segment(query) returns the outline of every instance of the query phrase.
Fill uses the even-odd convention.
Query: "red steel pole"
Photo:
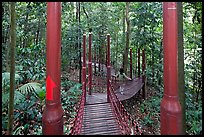
[[[84,96],[85,100],[86,103],[86,34],[83,34],[83,49],[82,47],[83,51],[83,60],[82,75],[82,87],[84,92],[85,92]]]
[[[130,77],[132,80],[132,48],[130,48]]]
[[[60,86],[61,56],[61,3],[59,2],[48,2],[47,5],[47,41],[46,62],[46,104],[45,108],[43,112],[42,121],[42,129],[43,135],[63,135],[63,113],[64,113],[61,105],[60,90]]]
[[[140,49],[138,47],[138,77],[140,77]]]
[[[92,34],[90,31],[89,36],[89,59],[88,66],[89,78],[88,76],[89,82],[89,95],[91,95],[91,91],[92,87],[91,88],[92,84],[92,59],[91,50],[91,46],[92,42],[91,44],[92,38]]]
[[[178,37],[177,32],[178,34],[177,23],[178,23],[177,18],[177,3],[175,2],[164,2],[163,5],[163,30],[164,50],[164,95],[160,105],[160,112],[161,126],[160,124],[161,130],[161,134],[174,135],[182,134],[182,112],[181,107],[178,96],[178,85],[177,54],[177,41]]]
[[[143,90],[143,98],[144,100],[146,95],[145,90],[146,86],[145,79],[146,79],[145,72],[146,63],[145,62],[145,52],[143,48],[142,51],[142,74],[143,72],[142,81],[144,83]]]
[[[107,47],[108,45],[107,50],[107,102],[110,102],[110,97],[109,99],[110,93],[110,87],[111,73],[110,58],[110,34],[107,34]]]

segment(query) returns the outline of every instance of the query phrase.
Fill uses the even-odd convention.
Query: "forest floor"
[[[147,86],[146,93],[146,98],[144,102],[144,98],[143,100],[142,95],[137,94],[133,97],[128,100],[122,102],[127,110],[131,115],[133,119],[137,121],[139,123],[139,127],[140,127],[143,134],[144,135],[160,135],[160,131],[159,112],[150,112],[152,111],[151,105],[147,105],[150,103],[151,103],[152,99],[155,96],[157,96],[156,91],[154,88]],[[159,104],[159,100],[154,100],[158,103],[156,104]],[[161,106],[156,106],[159,107]]]

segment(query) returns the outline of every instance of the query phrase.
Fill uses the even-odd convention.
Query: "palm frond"
[[[38,91],[39,92],[42,90],[41,85],[40,83],[34,82],[29,82],[31,83],[27,83],[17,89],[19,92],[20,90],[20,93],[26,96],[29,94],[33,94],[37,96],[38,95]]]

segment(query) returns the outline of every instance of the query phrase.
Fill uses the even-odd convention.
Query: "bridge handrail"
[[[110,96],[111,105],[112,107],[117,120],[118,124],[120,127],[122,131],[122,134],[128,134],[128,135],[132,134],[137,135],[141,135],[142,133],[138,126],[138,124],[136,122],[130,115],[126,110],[123,105],[119,100],[116,94],[115,94],[113,86],[111,80],[109,80],[110,84],[110,93],[109,98]]]
[[[72,126],[70,134],[73,135],[77,135],[81,133],[82,126],[84,113],[85,99],[85,95],[84,97],[85,92],[83,88],[82,89],[82,96],[80,97],[80,101],[79,101],[77,106],[78,106],[76,110],[77,110],[77,115],[75,117],[74,121],[74,125]],[[81,84],[83,85],[86,83],[84,82]]]

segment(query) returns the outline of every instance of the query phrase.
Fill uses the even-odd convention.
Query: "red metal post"
[[[146,63],[145,62],[145,52],[143,48],[142,51],[142,74],[143,72],[142,79],[143,84],[144,82],[143,91],[143,98],[144,100],[146,95],[145,90],[146,86],[145,79],[146,79],[145,72]]]
[[[42,129],[43,135],[63,135],[63,113],[64,113],[61,105],[60,90],[60,74],[61,68],[60,70],[61,64],[61,3],[59,2],[48,2],[47,5],[47,41],[46,62],[46,104],[42,117]]]
[[[86,103],[86,34],[83,34],[83,49],[82,47],[83,51],[83,60],[82,75],[82,82],[83,86],[82,84],[83,91],[85,92],[84,96],[85,100]]]
[[[177,55],[177,42],[178,34],[177,36],[178,31],[177,26],[178,21],[177,20],[177,3],[175,2],[164,2],[163,5],[163,30],[164,50],[164,95],[160,105],[160,109],[161,129],[161,134],[174,135],[182,134],[182,112],[181,107],[178,96],[178,84]]]
[[[132,80],[132,48],[130,48],[130,77]]]
[[[138,47],[138,77],[140,77],[140,49]]]
[[[107,47],[108,45],[107,50],[107,102],[110,102],[110,97],[109,99],[110,93],[110,87],[111,73],[110,58],[110,34],[107,34]]]
[[[89,95],[91,95],[92,85],[92,57],[91,50],[91,46],[92,42],[91,44],[92,38],[92,34],[90,31],[89,36],[89,57],[88,68],[89,78],[88,76],[89,82]]]

